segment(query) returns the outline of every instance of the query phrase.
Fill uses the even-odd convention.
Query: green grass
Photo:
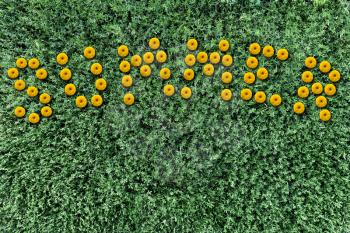
[[[239,4],[235,1],[129,1],[91,1],[28,0],[24,1],[5,0],[0,3],[0,70],[2,78],[0,84],[0,232],[282,232],[350,232],[350,122],[349,67],[350,41],[350,17],[348,1],[249,1]],[[336,96],[329,99],[333,117],[330,123],[320,123],[313,96],[306,99],[307,111],[302,117],[292,113],[292,106],[295,101],[304,59],[309,55],[315,55],[319,60],[328,59],[343,75]],[[158,36],[169,57],[168,65],[175,75],[168,81],[162,81],[155,75],[147,79],[139,78],[133,69],[135,86],[131,88],[137,99],[135,106],[125,107],[121,100],[126,91],[120,84],[121,74],[118,69],[117,45],[126,43],[132,52],[142,53],[147,50],[147,39]],[[234,100],[227,103],[220,100],[219,95],[224,86],[219,79],[220,70],[214,78],[201,77],[199,66],[194,67],[198,74],[193,82],[187,83],[180,77],[184,66],[182,60],[186,53],[185,42],[189,37],[196,37],[200,42],[200,50],[215,51],[220,38],[228,38],[232,43],[234,83],[228,86],[234,93]],[[285,62],[259,60],[272,72],[268,82],[257,82],[253,87],[254,91],[263,90],[269,95],[276,92],[282,95],[284,102],[280,108],[244,102],[238,98],[239,91],[246,86],[243,81],[248,46],[251,42],[289,48],[290,59]],[[39,58],[50,74],[48,81],[40,82],[29,69],[21,76],[26,82],[52,94],[54,116],[31,126],[26,119],[16,119],[12,113],[15,106],[24,105],[29,112],[41,110],[38,101],[29,99],[24,92],[16,92],[12,87],[13,81],[6,78],[6,71],[19,56]],[[99,110],[91,107],[81,111],[74,106],[74,98],[67,98],[63,93],[64,82],[58,78],[59,67],[55,62],[56,54],[65,50],[70,56],[69,66],[74,72],[73,79],[80,93],[90,98],[94,93],[94,78],[89,72],[90,61],[83,59],[82,50],[92,44],[97,50],[96,60],[104,65],[104,77],[109,81],[109,88],[103,95],[106,103]],[[164,97],[161,90],[165,83],[172,83],[178,89],[187,84],[194,90],[190,101],[183,101],[178,93],[170,99]],[[316,80],[326,83],[327,77],[315,71]],[[154,72],[158,73],[159,67],[153,66]]]

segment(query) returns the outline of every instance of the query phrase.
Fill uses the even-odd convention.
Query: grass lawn
[[[301,1],[235,0],[199,1],[159,0],[155,1],[89,0],[27,0],[23,1],[5,0],[0,2],[0,122],[0,232],[270,232],[334,232],[345,233],[350,231],[350,58],[350,3],[346,0]],[[311,90],[311,84],[304,84],[300,77],[305,68],[304,61],[307,56],[315,56],[318,61],[327,60],[343,75],[337,84],[337,95],[328,98],[328,106],[333,118],[328,122],[320,121],[314,94],[302,100],[296,95],[298,87],[305,85]],[[52,95],[53,117],[41,119],[40,124],[30,124],[26,118],[18,119],[12,114],[15,107],[21,104],[29,112],[40,112],[41,105],[37,98],[29,98],[24,90],[20,92],[13,88],[14,80],[7,78],[7,68],[14,67],[17,57],[31,58],[37,57],[50,75],[44,82],[37,79],[33,70],[20,71],[20,79]],[[118,70],[121,59],[116,52],[119,45],[126,44],[132,54],[149,52],[148,39],[158,37],[169,58],[165,65],[151,64],[153,72],[150,78],[141,78],[137,69],[130,71],[135,85],[127,89],[121,85],[122,73]],[[229,53],[234,56],[234,65],[229,68],[218,67],[213,77],[204,77],[200,63],[194,66],[195,80],[188,82],[181,77],[186,66],[183,61],[187,53],[186,42],[190,38],[197,38],[200,51],[218,51],[218,42],[225,37],[231,44]],[[289,52],[289,59],[283,62],[258,55],[259,65],[269,69],[269,77],[266,81],[257,80],[253,86],[243,82],[249,45],[256,41],[262,46],[270,43],[275,49],[286,48]],[[108,81],[108,88],[103,94],[104,103],[99,109],[90,105],[82,110],[75,106],[75,97],[84,94],[90,102],[91,96],[98,93],[94,86],[96,78],[89,72],[92,62],[100,62],[104,69],[102,77]],[[56,55],[64,50],[69,56],[68,66],[72,71],[77,93],[74,97],[67,97],[64,92],[65,82],[57,76],[61,68],[56,62]],[[269,102],[257,104],[252,100],[247,102],[240,99],[240,90],[248,87],[255,91],[264,91],[268,97],[277,92],[283,97],[282,106],[275,108]],[[327,75],[314,68],[314,80],[324,85],[330,82]],[[85,46],[94,46],[97,56],[91,61],[82,57]],[[158,78],[159,68],[167,66],[172,72],[172,77],[165,81]],[[306,106],[305,114],[298,116],[293,111],[293,103],[301,100]],[[123,103],[123,95],[131,91],[136,97],[135,105],[127,107]],[[170,83],[175,86],[176,94],[170,98],[163,96],[162,87]],[[219,78],[224,69],[233,73],[232,84],[223,84]],[[220,93],[225,87],[233,91],[233,100],[226,102],[220,99]],[[193,94],[189,100],[182,100],[179,91],[184,86],[191,87]]]

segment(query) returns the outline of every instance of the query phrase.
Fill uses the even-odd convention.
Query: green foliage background
[[[0,232],[282,232],[350,232],[350,169],[349,165],[350,137],[349,102],[350,5],[347,0],[321,1],[236,1],[232,0],[210,1],[131,1],[111,0],[106,1],[6,0],[0,2],[0,63],[1,67],[0,98]],[[306,101],[307,113],[300,117],[292,113],[292,103],[297,101],[296,90],[301,84],[300,79],[304,58],[313,54],[318,60],[327,59],[343,74],[336,97],[330,98],[330,108],[334,116],[329,123],[320,123],[313,96]],[[190,37],[199,38],[201,50],[215,51],[220,38],[228,38],[232,44],[234,83],[228,86],[234,93],[234,101],[227,103],[219,100],[219,93],[224,87],[219,78],[221,70],[212,78],[201,77],[199,65],[195,68],[198,74],[194,82],[186,83],[180,76],[184,68],[183,59],[186,53],[185,42]],[[125,42],[133,52],[144,53],[147,49],[147,39],[158,36],[170,57],[167,66],[174,70],[173,78],[165,82],[157,77],[159,67],[153,66],[154,74],[151,78],[143,79],[137,76],[137,70],[133,70],[135,86],[131,88],[137,99],[136,105],[126,108],[122,103],[122,97],[127,91],[120,86],[121,74],[118,70],[117,46]],[[256,41],[263,45],[269,43],[276,48],[287,47],[291,58],[286,62],[259,60],[272,72],[268,82],[256,82],[254,90],[265,90],[268,96],[276,92],[282,95],[284,102],[280,108],[244,102],[238,98],[239,91],[245,86],[242,78],[248,44]],[[39,57],[50,76],[46,82],[35,79],[33,71],[27,70],[20,76],[28,83],[53,94],[54,116],[32,127],[25,119],[17,120],[12,113],[15,106],[24,105],[29,112],[41,110],[38,101],[29,99],[24,92],[17,92],[12,88],[13,82],[6,77],[6,69],[14,65],[15,57]],[[66,51],[71,58],[68,66],[74,71],[73,81],[78,86],[78,94],[83,94],[90,98],[94,93],[94,77],[88,72],[91,62],[83,59],[82,50],[92,44],[97,50],[96,60],[105,66],[104,76],[109,82],[108,91],[103,94],[106,104],[99,109],[89,107],[82,111],[74,107],[74,98],[67,98],[63,93],[64,82],[58,78],[59,67],[55,63],[56,53]],[[161,89],[165,83],[173,83],[178,90],[186,84],[193,89],[193,99],[184,102],[178,94],[170,99],[163,96]],[[327,77],[315,71],[317,81],[327,84]]]

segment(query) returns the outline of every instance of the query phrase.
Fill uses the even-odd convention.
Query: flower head
[[[123,101],[125,105],[130,106],[134,104],[135,100],[135,98],[133,94],[131,93],[126,93],[124,96]]]
[[[274,48],[270,45],[266,45],[263,49],[263,55],[267,58],[271,58],[274,54]]]
[[[257,103],[264,103],[266,100],[266,95],[263,91],[259,91],[255,93],[254,98]]]
[[[304,71],[302,74],[302,81],[306,83],[311,83],[313,80],[313,73],[310,71]]]
[[[17,80],[16,82],[15,80],[14,86],[16,90],[21,91],[25,89],[26,85],[26,84],[24,80]]]
[[[331,118],[331,112],[329,110],[325,109],[320,111],[320,115],[318,116],[320,116],[320,120],[325,122],[330,120]]]
[[[207,53],[202,51],[203,52],[199,52],[197,55],[197,61],[202,64],[206,63],[208,59],[208,57]]]
[[[161,50],[157,52],[156,55],[156,59],[159,63],[163,63],[166,62],[167,58],[167,54],[162,50]]]
[[[33,97],[37,96],[38,94],[38,89],[37,88],[33,86],[29,86],[27,90],[27,92],[28,96]]]
[[[270,98],[270,103],[275,107],[281,106],[280,105],[282,101],[282,99],[280,95],[278,94],[273,94]]]
[[[214,73],[215,69],[213,65],[211,64],[207,64],[203,66],[203,73],[207,76],[212,76]]]
[[[124,61],[121,62],[119,66],[119,68],[121,72],[126,73],[130,71],[131,67],[129,62],[124,60]]]
[[[92,74],[96,75],[100,75],[102,73],[103,69],[102,65],[99,63],[93,63],[91,66],[90,70],[92,73]]]
[[[196,39],[189,39],[187,42],[187,48],[192,51],[196,50],[198,46],[198,43]]]
[[[151,67],[148,65],[143,65],[142,67],[141,65],[140,72],[141,76],[144,77],[148,77],[150,76],[152,71],[151,72]]]
[[[225,71],[227,72],[222,73],[221,77],[221,81],[226,84],[228,84],[232,82],[232,73]]]
[[[248,84],[253,84],[255,81],[255,75],[251,72],[246,72],[244,75],[244,82]]]
[[[175,89],[173,85],[169,84],[168,84],[164,86],[163,91],[163,92],[165,95],[170,97],[171,96],[175,93]]]
[[[316,67],[317,63],[317,62],[316,58],[312,57],[308,57],[306,58],[304,63],[307,68],[312,69]]]
[[[14,79],[18,78],[19,74],[19,72],[17,68],[10,68],[9,70],[8,68],[7,74],[9,78]]]
[[[323,73],[328,73],[331,69],[331,64],[327,61],[322,61],[319,66],[320,71]]]
[[[259,64],[258,59],[255,57],[249,57],[246,61],[246,63],[247,67],[251,69],[255,69]]]
[[[188,81],[190,81],[194,79],[195,74],[193,70],[188,68],[187,70],[186,68],[183,74],[184,79]]]
[[[326,95],[331,96],[335,95],[336,93],[336,89],[335,85],[331,84],[327,84],[324,89]]]
[[[340,80],[341,76],[340,72],[337,70],[332,70],[329,74],[329,80],[332,82],[338,82]]]
[[[37,69],[40,65],[40,61],[36,58],[31,58],[28,62],[28,64],[29,68],[33,69]]]
[[[220,61],[220,54],[217,52],[212,52],[209,57],[210,62],[213,64],[218,64]]]
[[[31,113],[28,117],[29,122],[33,124],[37,124],[40,120],[40,118],[39,114],[35,113]]]
[[[192,94],[192,92],[191,88],[187,87],[183,87],[181,90],[181,96],[183,99],[187,99],[191,98]]]
[[[67,54],[62,52],[63,53],[59,53],[56,58],[57,63],[60,65],[64,65],[68,63],[69,58]]]
[[[158,49],[160,46],[160,42],[158,38],[151,38],[149,41],[149,47],[154,50]]]
[[[228,89],[223,89],[225,90],[222,90],[221,94],[221,98],[225,101],[230,101],[232,98],[232,91]]]
[[[301,86],[300,88],[299,86],[297,93],[300,98],[307,98],[309,95],[309,89],[305,86]]]
[[[95,83],[95,88],[100,91],[104,91],[107,87],[107,81],[105,79],[101,78],[100,78],[96,80]]]
[[[301,102],[296,102],[293,107],[293,111],[297,114],[299,114],[299,115],[304,113],[305,109],[305,107],[303,103]]]
[[[146,52],[143,56],[143,61],[147,64],[152,64],[154,60],[154,56],[152,52]]]
[[[23,106],[19,106],[15,108],[14,113],[16,117],[21,118],[25,116],[26,112],[25,108],[21,107]]]
[[[132,86],[133,82],[133,80],[131,76],[129,75],[124,75],[121,81],[123,87],[127,88]]]
[[[46,79],[48,75],[47,71],[43,68],[41,68],[37,70],[36,73],[36,77],[41,80],[42,80]]]
[[[16,64],[17,68],[23,69],[27,67],[27,62],[25,58],[19,58],[16,60]]]
[[[261,49],[260,45],[257,43],[252,43],[251,45],[250,43],[249,50],[250,54],[254,55],[258,55],[260,53]]]
[[[317,82],[313,84],[311,88],[312,88],[312,90],[313,94],[318,95],[322,93],[323,91],[323,87],[321,83]]]
[[[222,64],[226,67],[231,66],[233,62],[233,59],[231,55],[227,54],[223,56],[222,59]]]
[[[220,51],[224,52],[228,51],[228,50],[230,46],[229,42],[227,41],[229,40],[223,39],[221,41],[220,39],[219,46]]]
[[[261,68],[259,68],[257,72],[257,76],[260,80],[264,80],[267,79],[269,74],[267,69],[263,67]]]
[[[283,48],[281,50],[280,48],[277,52],[277,58],[282,61],[284,61],[288,59],[289,55],[288,50]]]
[[[84,57],[88,59],[93,59],[95,57],[96,53],[95,49],[92,47],[86,47],[84,50]]]
[[[193,54],[190,54],[186,55],[185,59],[185,63],[186,65],[191,67],[192,66],[196,63],[196,58]]]
[[[141,66],[142,62],[142,60],[141,56],[137,55],[133,55],[131,58],[131,65],[135,67],[137,67]]]
[[[45,104],[46,104],[50,103],[51,99],[51,96],[47,93],[42,93],[39,97],[39,99],[40,103]]]
[[[103,99],[101,95],[94,95],[93,97],[92,95],[91,102],[94,107],[100,107],[103,103]]]
[[[168,80],[171,76],[171,72],[169,68],[165,67],[161,69],[159,73],[161,79],[166,80]]]
[[[124,57],[128,56],[129,52],[129,50],[127,46],[126,45],[122,45],[118,47],[117,52],[119,56],[124,58]]]
[[[61,70],[59,74],[60,78],[65,81],[67,81],[71,79],[72,75],[72,73],[70,69],[69,68],[65,68]]]
[[[324,108],[328,103],[328,101],[326,97],[322,96],[318,96],[315,101],[316,106],[319,108]]]
[[[73,96],[76,92],[76,86],[74,84],[70,83],[71,84],[67,84],[64,89],[65,94],[68,96]]]
[[[41,115],[44,117],[50,117],[52,114],[52,108],[48,106],[45,106],[41,108]]]
[[[87,100],[85,96],[78,96],[75,101],[75,103],[78,108],[82,108],[86,107],[87,103]]]
[[[250,89],[246,88],[244,89],[242,89],[240,95],[243,100],[247,101],[251,99],[252,97],[252,91]]]

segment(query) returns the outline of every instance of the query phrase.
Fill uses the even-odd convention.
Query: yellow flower
[[[305,86],[301,86],[300,88],[299,86],[297,93],[300,98],[307,98],[309,95],[309,89]]]
[[[28,118],[29,122],[33,124],[37,124],[40,120],[40,116],[36,113],[31,113]]]
[[[210,62],[213,64],[218,64],[220,61],[220,54],[217,52],[212,52],[209,57]]]
[[[255,69],[258,65],[259,63],[257,58],[255,57],[250,57],[246,60],[246,64],[248,68]]]
[[[187,48],[192,51],[196,50],[198,46],[198,43],[196,39],[189,39],[187,42]]]
[[[18,58],[16,61],[16,66],[21,69],[23,69],[27,67],[27,62],[25,58]]]
[[[254,98],[257,103],[264,103],[266,100],[266,95],[263,91],[259,91],[255,93]]]
[[[223,73],[221,77],[221,81],[226,84],[228,84],[232,82],[232,73],[226,71],[226,72]]]
[[[96,53],[95,49],[92,47],[86,47],[84,50],[84,57],[88,59],[93,59],[95,57]]]
[[[39,69],[36,71],[36,77],[41,80],[42,80],[46,79],[48,75],[47,71],[43,68]]]
[[[123,76],[123,77],[121,82],[123,87],[127,88],[132,86],[133,82],[133,80],[131,76],[130,75],[127,75]]]
[[[254,55],[258,55],[260,53],[261,49],[260,45],[257,43],[252,43],[251,45],[250,43],[249,50],[250,54]]]
[[[197,55],[197,61],[202,64],[206,63],[208,59],[208,56],[206,52],[199,52]]]
[[[220,40],[219,45],[219,47],[220,51],[224,52],[228,51],[228,50],[230,46],[229,42],[227,40],[223,39],[224,40]]]
[[[121,62],[119,66],[119,68],[121,72],[126,73],[130,71],[131,67],[129,62],[124,60],[124,61]]]
[[[142,77],[149,77],[151,74],[151,67],[148,65],[143,65],[140,69],[140,73]]]
[[[71,84],[67,84],[64,89],[66,95],[68,96],[72,96],[76,93],[76,89],[75,85],[70,83]]]
[[[313,83],[311,87],[312,93],[315,93],[313,94],[318,95],[322,93],[323,91],[323,87],[321,83],[314,83],[314,85]]]
[[[281,104],[282,100],[281,96],[278,94],[273,94],[270,98],[270,103],[275,107],[277,107]]]
[[[135,100],[135,98],[133,94],[131,93],[126,93],[124,96],[123,100],[125,105],[130,106],[134,104]]]
[[[52,114],[52,108],[48,106],[45,106],[41,108],[41,115],[44,117],[50,117]]]
[[[94,95],[93,97],[92,95],[91,102],[94,107],[100,107],[103,103],[103,99],[101,95]]]
[[[267,58],[271,58],[274,54],[274,48],[272,46],[268,45],[264,47],[263,50],[263,55]]]
[[[262,67],[263,68],[259,68],[257,72],[257,76],[260,80],[264,80],[267,79],[269,74],[267,69]]]
[[[231,90],[227,89],[223,89],[225,90],[222,90],[221,94],[221,98],[225,101],[230,101],[232,98],[232,94]]]
[[[307,68],[312,69],[316,67],[317,63],[316,59],[313,57],[308,57],[306,58],[304,63]]]
[[[328,102],[326,97],[322,96],[318,96],[315,101],[315,103],[318,108],[322,108],[326,106]]]
[[[92,74],[96,75],[100,75],[102,73],[103,69],[102,65],[98,63],[93,63],[91,66],[90,70],[92,73]]]
[[[167,54],[162,50],[161,50],[157,52],[156,55],[156,60],[160,63],[164,63],[167,59]]]
[[[56,58],[57,63],[60,65],[64,65],[68,63],[69,58],[67,54],[65,53],[59,53]]]
[[[137,67],[141,66],[142,62],[142,60],[141,56],[137,55],[133,55],[131,58],[131,65],[135,67]]]
[[[252,97],[252,91],[250,89],[246,88],[244,89],[242,89],[240,95],[243,100],[247,101],[251,99]]]
[[[124,57],[128,56],[129,52],[129,50],[127,46],[126,45],[122,45],[118,47],[117,52],[120,57]]]
[[[318,116],[320,116],[320,120],[324,121],[325,122],[330,120],[331,118],[331,112],[329,110],[325,109],[320,111],[320,115]]]
[[[340,80],[341,76],[339,71],[337,70],[333,70],[329,73],[329,77],[330,81],[334,82],[338,82]]]
[[[246,72],[244,75],[244,82],[248,84],[253,84],[255,81],[255,75],[251,72]]]
[[[320,71],[323,73],[328,73],[331,69],[331,64],[327,61],[322,61],[319,66]]]
[[[95,88],[100,91],[104,91],[107,87],[107,81],[105,79],[101,78],[100,78],[96,80],[95,83]]]
[[[288,50],[283,48],[281,50],[280,48],[277,52],[277,58],[282,61],[284,61],[288,59],[289,55]]]
[[[304,71],[302,74],[302,78],[303,82],[307,83],[311,83],[313,80],[313,73],[309,71]]]
[[[14,113],[16,117],[21,118],[25,116],[26,112],[26,110],[21,106],[19,106],[15,108]]]
[[[194,71],[191,69],[185,69],[185,70],[183,74],[184,79],[188,81],[190,81],[194,79]]]
[[[146,52],[143,56],[143,60],[146,64],[150,64],[153,63],[154,59],[154,56],[152,52]]]
[[[166,68],[162,68],[159,73],[161,79],[162,78],[164,80],[168,80],[170,78],[171,74],[171,73],[170,69],[165,67]]]
[[[188,87],[183,87],[181,90],[181,96],[183,99],[187,99],[191,98],[192,94],[192,90]]]
[[[25,89],[26,85],[26,84],[24,80],[17,80],[16,82],[15,80],[14,86],[16,90],[21,91]]]
[[[47,93],[44,93],[40,95],[39,98],[40,103],[44,104],[48,104],[51,100],[51,96]]]
[[[163,91],[166,96],[171,96],[175,93],[175,89],[173,85],[169,84],[168,84],[164,86]]]
[[[78,96],[76,99],[75,103],[78,108],[82,108],[86,107],[87,103],[87,100],[85,96]]]
[[[215,70],[213,65],[211,64],[207,64],[203,66],[203,73],[207,76],[211,76],[213,75]]]
[[[61,70],[59,74],[60,78],[63,80],[67,81],[71,79],[72,75],[71,70],[69,68],[65,68]]]
[[[28,64],[29,68],[33,69],[37,69],[40,65],[40,61],[36,58],[31,58],[28,62]]]
[[[194,55],[192,54],[188,54],[185,58],[185,64],[188,66],[192,66],[196,63],[196,59]]]
[[[37,88],[33,86],[29,86],[27,90],[27,92],[28,96],[33,97],[37,96],[38,94],[38,89]]]
[[[303,103],[301,102],[296,102],[293,107],[293,111],[297,114],[303,114],[305,110],[305,107]]]
[[[226,54],[226,56],[225,54],[222,58],[222,64],[227,67],[232,65],[233,59],[231,55]]]
[[[154,50],[158,49],[160,46],[160,42],[158,38],[151,38],[149,41],[149,47]]]
[[[19,72],[17,68],[10,68],[9,70],[8,68],[7,74],[9,78],[13,79],[18,78],[19,74]]]
[[[336,87],[332,84],[327,84],[324,89],[326,95],[331,96],[332,96],[336,94]]]

